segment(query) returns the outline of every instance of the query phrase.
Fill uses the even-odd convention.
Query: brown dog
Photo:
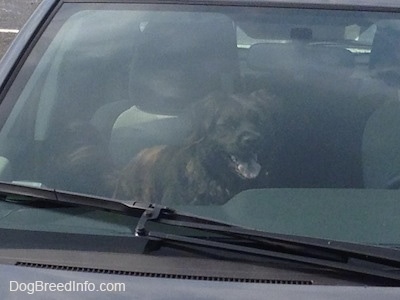
[[[192,118],[192,133],[182,146],[158,146],[142,150],[128,165],[121,173],[114,196],[121,199],[129,199],[167,205],[186,204],[223,204],[236,194],[241,191],[255,186],[258,181],[267,186],[267,180],[265,176],[269,168],[259,162],[258,157],[262,151],[263,157],[267,157],[273,152],[274,126],[273,118],[274,107],[276,103],[275,98],[264,92],[257,92],[249,96],[237,95],[213,94],[189,108]]]
[[[44,170],[43,179],[48,186],[58,189],[88,194],[93,194],[103,196],[111,196],[115,185],[115,174],[113,163],[106,143],[100,134],[94,126],[87,122],[76,121],[63,127],[48,139],[45,145],[45,149],[50,149],[46,157],[47,166]]]

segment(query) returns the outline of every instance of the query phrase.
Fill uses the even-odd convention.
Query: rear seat
[[[361,142],[362,134],[366,118],[357,94],[359,81],[352,78],[354,67],[354,58],[352,53],[345,49],[319,45],[312,45],[296,41],[292,43],[274,44],[256,44],[250,48],[248,56],[248,64],[254,71],[252,80],[256,78],[252,84],[251,89],[266,88],[283,99],[287,108],[286,118],[282,123],[280,133],[284,142],[274,163],[275,175],[273,185],[279,187],[362,187]]]
[[[266,88],[278,93],[281,93],[296,87],[304,89],[312,87],[327,90],[336,90],[338,84],[344,87],[348,87],[355,65],[355,59],[352,53],[346,49],[331,47],[320,45],[311,45],[301,42],[295,41],[286,43],[261,43],[252,45],[248,51],[247,62],[250,69],[253,70],[253,76],[245,81],[247,85],[251,85],[251,89]],[[258,83],[259,86],[254,86]]]

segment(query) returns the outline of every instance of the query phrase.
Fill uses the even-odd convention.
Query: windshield
[[[272,232],[385,245],[400,245],[399,225],[400,149],[400,17],[394,13],[313,9],[263,8],[191,5],[87,4],[70,3],[63,5],[36,42],[9,88],[0,106],[0,180],[8,182],[131,201],[154,203],[244,226]]]

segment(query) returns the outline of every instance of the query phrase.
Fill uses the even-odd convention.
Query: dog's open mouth
[[[253,179],[257,177],[260,172],[262,166],[258,163],[256,154],[251,154],[250,156],[244,159],[234,155],[230,155],[230,159],[235,172],[242,178],[247,179]]]

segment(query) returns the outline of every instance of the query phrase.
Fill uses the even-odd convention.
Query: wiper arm
[[[400,251],[392,248],[386,248],[353,243],[306,237],[272,233],[248,229],[224,223],[214,222],[210,220],[188,215],[177,214],[173,211],[159,207],[146,209],[135,228],[135,235],[163,242],[168,242],[187,246],[191,245],[208,249],[215,249],[256,256],[263,258],[269,258],[306,264],[346,272],[383,280],[383,285],[391,285],[400,286]],[[149,220],[182,228],[189,228],[231,238],[227,240],[213,239],[209,236],[203,237],[184,236],[166,232],[152,231],[146,229],[146,224]]]
[[[87,195],[77,194],[50,189],[33,187],[0,182],[0,196],[7,197],[12,195],[47,203],[81,206],[96,209],[111,211],[140,218],[138,223],[132,227],[132,232],[137,236],[147,238],[151,241],[158,241],[187,246],[202,247],[206,249],[215,249],[265,258],[269,258],[300,263],[369,276],[373,278],[384,279],[384,284],[400,286],[400,251],[394,249],[313,238],[271,233],[248,229],[209,219],[188,214],[179,213],[172,209],[155,204],[118,200]],[[148,230],[146,226],[148,222],[154,222],[169,225],[173,227],[185,228],[226,237],[224,240],[198,236],[179,235],[175,233]]]

